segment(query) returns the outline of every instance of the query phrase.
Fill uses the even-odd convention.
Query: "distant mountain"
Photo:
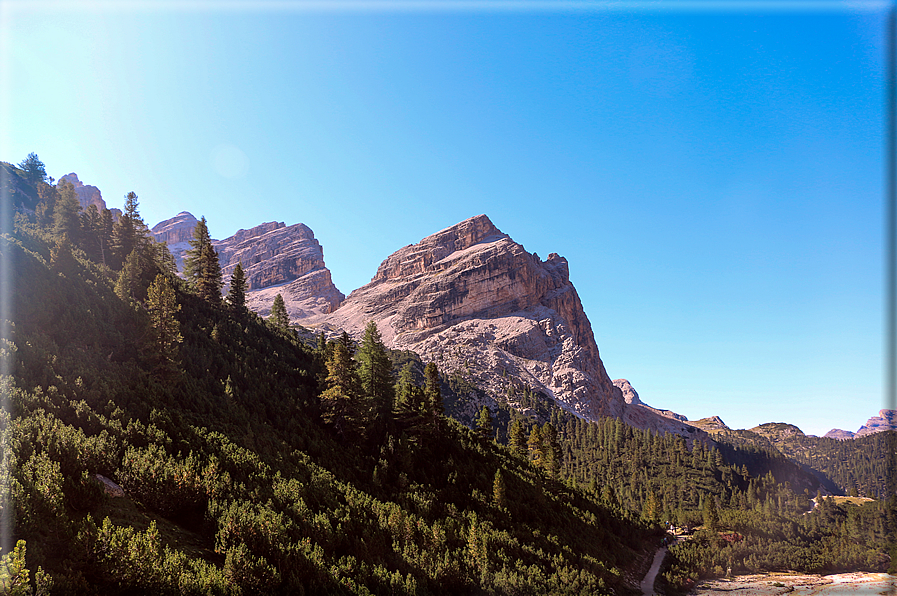
[[[879,415],[869,418],[865,425],[861,426],[856,433],[840,429],[833,429],[824,435],[824,437],[843,440],[856,438],[888,430],[897,430],[897,410],[885,409],[879,410]]]
[[[301,223],[287,226],[282,222],[267,222],[246,230],[242,229],[224,240],[213,240],[213,245],[218,253],[224,280],[227,285],[237,262],[242,264],[247,283],[247,306],[264,316],[268,315],[275,296],[279,293],[283,296],[288,313],[293,320],[331,312],[340,304],[344,296],[332,283],[330,272],[323,261],[323,250],[310,228]],[[183,259],[198,220],[188,212],[182,212],[173,218],[159,223],[151,229],[157,241],[167,243],[176,261],[179,271],[183,271]]]
[[[100,213],[108,207],[102,197],[101,192],[96,186],[86,185],[79,179],[77,174],[73,172],[60,177],[57,183],[57,187],[65,182],[72,183],[82,209],[87,210],[90,205],[95,205]],[[116,219],[123,213],[118,209],[111,209],[113,215]]]

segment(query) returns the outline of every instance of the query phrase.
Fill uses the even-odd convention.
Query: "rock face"
[[[840,440],[846,440],[855,438],[855,433],[850,431],[846,431],[841,429],[833,429],[822,436],[825,438],[830,438]]]
[[[710,433],[729,430],[730,429],[719,416],[713,416],[711,417],[705,418],[695,421],[690,421],[689,424],[695,427],[706,431]]]
[[[72,183],[82,209],[86,211],[90,205],[95,205],[100,213],[108,207],[102,197],[100,190],[96,187],[91,185],[85,185],[78,177],[76,173],[72,172],[61,177],[57,182],[57,186],[64,182]],[[118,209],[110,209],[115,220],[123,213]]]
[[[688,419],[684,416],[671,411],[654,408],[641,401],[638,394],[627,379],[618,379],[613,381],[614,385],[620,389],[625,402],[623,420],[632,426],[657,432],[670,432],[687,436],[696,432],[694,426],[688,423]]]
[[[897,410],[885,409],[881,409],[878,416],[871,417],[856,433],[839,429],[834,429],[825,434],[824,437],[842,440],[857,438],[884,431],[891,430],[897,430]]]
[[[319,317],[309,322],[327,322],[359,337],[368,321],[375,320],[387,346],[415,351],[426,361],[434,361],[445,374],[458,373],[470,378],[496,400],[508,400],[513,406],[517,397],[509,391],[510,379],[554,398],[563,407],[592,420],[602,416],[622,416],[624,403],[621,391],[610,381],[601,361],[592,331],[576,291],[569,280],[567,260],[553,253],[544,262],[496,228],[486,216],[480,215],[441,231],[392,254],[381,265],[370,283],[352,292],[339,309],[325,317]]]
[[[193,236],[193,232],[198,220],[191,214],[185,211],[168,220],[156,224],[151,230],[156,241],[166,243],[176,262],[179,271],[183,271],[183,255],[189,248],[188,242]]]
[[[282,222],[268,222],[247,230],[240,230],[232,236],[223,240],[212,240],[218,254],[224,280],[227,285],[237,263],[242,264],[247,283],[247,307],[267,317],[276,294],[282,294],[289,316],[294,320],[330,313],[340,304],[344,296],[333,284],[323,259],[323,250],[310,228],[300,223],[288,227]],[[161,222],[151,229],[156,240],[167,243],[177,263],[179,270],[183,270],[183,258],[197,222],[196,218],[188,212],[183,212],[171,219]]]

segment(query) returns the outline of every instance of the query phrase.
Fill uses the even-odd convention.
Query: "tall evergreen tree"
[[[72,184],[65,180],[58,188],[59,193],[55,203],[53,215],[53,233],[58,238],[67,237],[73,244],[78,245],[81,237],[81,224],[80,215],[81,207]]]
[[[424,394],[429,411],[432,425],[437,426],[441,417],[445,414],[445,409],[441,392],[441,386],[438,368],[435,363],[431,362],[426,365],[424,372]]]
[[[527,447],[523,425],[519,418],[512,423],[509,435],[509,445],[512,451],[517,455],[522,457],[526,455]]]
[[[114,288],[115,293],[124,301],[137,300],[140,293],[140,287],[141,267],[139,251],[135,249],[128,255],[120,272]]]
[[[37,154],[32,152],[21,162],[17,165],[25,172],[25,177],[30,183],[34,184],[47,181],[47,175],[44,163],[39,158]]]
[[[148,230],[139,213],[137,195],[132,191],[127,194],[123,212],[119,219],[114,223],[112,233],[112,248],[113,258],[111,266],[116,269],[120,268],[131,252],[138,248],[143,249],[149,247]]]
[[[484,440],[488,440],[492,439],[494,434],[492,417],[488,407],[484,405],[479,412],[476,422],[476,433]]]
[[[147,300],[147,310],[149,314],[155,337],[156,354],[160,362],[157,370],[170,371],[176,361],[178,348],[183,339],[180,332],[180,325],[175,314],[180,311],[180,306],[177,302],[175,292],[167,276],[159,273],[148,289]]]
[[[527,442],[531,462],[537,467],[542,467],[544,462],[543,440],[540,429],[536,424],[532,429],[532,430]]]
[[[560,465],[562,456],[561,449],[558,439],[557,431],[549,421],[543,427],[541,432],[543,448],[543,459],[544,457],[543,467],[548,474],[552,479],[556,479],[560,470]]]
[[[362,390],[370,406],[374,426],[371,430],[372,438],[377,439],[386,431],[391,418],[395,394],[392,373],[392,364],[380,334],[375,323],[371,320],[367,325],[356,356],[358,362],[359,374]]]
[[[327,387],[321,395],[321,401],[324,408],[324,420],[333,426],[337,433],[344,438],[352,438],[358,434],[363,412],[360,407],[360,386],[354,361],[343,344],[336,342],[326,363],[327,375],[325,382]]]
[[[193,238],[188,242],[191,248],[186,251],[184,261],[184,276],[196,295],[215,305],[220,304],[223,284],[221,278],[221,269],[217,253],[212,244],[205,217],[203,215],[194,229]]]
[[[272,306],[268,319],[268,323],[274,328],[283,332],[289,331],[290,327],[290,323],[289,316],[286,310],[284,301],[282,296],[279,292],[275,297]]]
[[[230,287],[228,293],[227,300],[238,312],[242,312],[245,308],[245,300],[246,282],[244,272],[241,264],[239,261],[233,271],[230,281]]]
[[[493,505],[500,509],[504,509],[506,505],[506,488],[501,470],[497,470],[494,478],[493,487]]]
[[[411,408],[411,393],[414,386],[413,371],[412,362],[408,361],[402,368],[395,386],[395,409],[401,411],[409,411]]]

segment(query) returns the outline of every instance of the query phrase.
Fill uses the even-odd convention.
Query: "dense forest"
[[[451,417],[461,402],[482,395],[462,373],[441,371],[412,353],[386,350],[373,323],[358,341],[346,335],[329,339],[291,326],[281,301],[266,320],[245,308],[245,282],[238,266],[225,288],[204,218],[196,228],[182,278],[165,246],[154,242],[140,216],[137,194],[128,193],[121,214],[81,208],[71,184],[52,185],[34,154],[17,167],[1,163],[0,186],[16,208],[13,227],[0,241],[13,295],[8,337],[0,348],[9,373],[0,378],[7,407],[0,414],[3,465],[0,469],[0,510],[16,536],[0,560],[0,592],[47,594],[182,593],[186,594],[333,593],[633,594],[667,523],[701,528],[692,539],[673,548],[663,579],[666,592],[682,591],[697,578],[742,570],[789,568],[798,570],[887,569],[895,511],[895,498],[854,506],[831,503],[819,474],[843,488],[866,488],[861,482],[841,483],[834,457],[850,469],[854,458],[869,458],[863,442],[821,463],[788,458],[771,444],[692,440],[635,429],[611,418],[592,423],[569,415],[529,387],[508,387],[525,395],[526,415],[497,402],[463,424]],[[877,496],[893,495],[893,488],[875,486]]]

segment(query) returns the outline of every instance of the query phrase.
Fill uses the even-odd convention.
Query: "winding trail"
[[[640,584],[640,588],[643,594],[650,596],[654,595],[654,584],[661,565],[667,553],[667,547],[665,546],[657,551],[652,564],[647,574]]]

